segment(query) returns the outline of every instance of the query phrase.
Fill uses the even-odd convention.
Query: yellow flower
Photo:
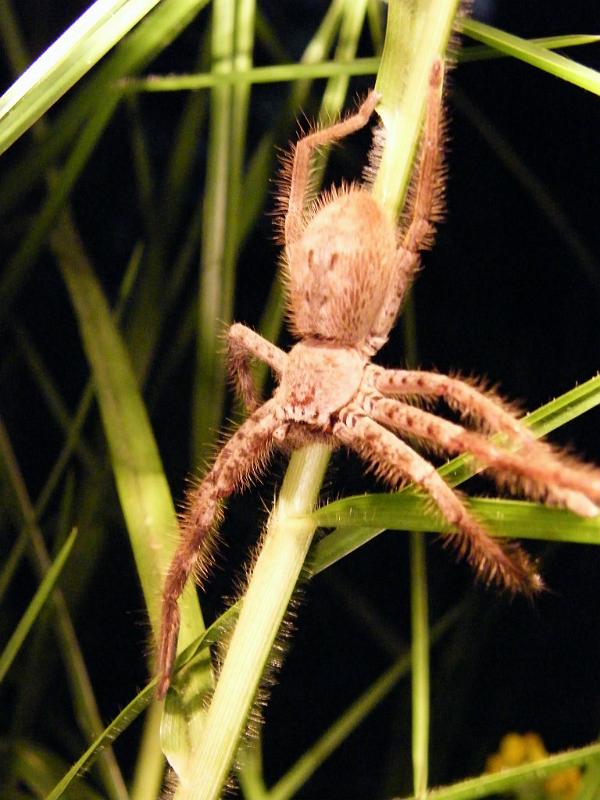
[[[489,773],[499,772],[505,769],[535,762],[545,758],[548,754],[541,738],[537,733],[530,732],[525,734],[511,733],[505,735],[501,740],[498,752],[488,757],[485,770]],[[542,784],[545,800],[574,800],[580,787],[581,779],[581,770],[575,767],[569,767],[547,779]]]

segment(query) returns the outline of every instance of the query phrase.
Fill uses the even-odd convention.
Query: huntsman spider
[[[316,148],[338,141],[367,125],[381,97],[372,90],[356,112],[341,121],[304,136],[295,144],[285,178],[280,220],[285,247],[283,270],[291,330],[299,340],[287,354],[242,324],[233,324],[228,332],[231,374],[250,414],[221,449],[205,477],[188,493],[179,546],[164,583],[158,663],[160,698],[169,686],[179,628],[178,600],[191,573],[206,574],[210,540],[223,500],[243,487],[249,476],[262,470],[274,448],[319,441],[352,449],[393,489],[409,483],[428,496],[452,531],[447,537],[483,580],[531,596],[543,586],[533,563],[519,546],[493,539],[430,462],[405,441],[403,436],[450,455],[468,452],[503,486],[587,517],[599,513],[600,472],[555,451],[547,444],[538,442],[505,403],[492,394],[458,378],[432,372],[383,368],[369,362],[386,341],[417,267],[421,251],[431,246],[443,204],[443,65],[437,60],[431,68],[423,136],[404,223],[401,231],[373,195],[369,183],[354,183],[331,189],[309,202],[311,156]],[[265,362],[273,372],[278,386],[270,399],[260,405],[248,366],[251,358]],[[472,425],[471,429],[447,420],[420,407],[441,399]],[[505,446],[488,439],[486,433],[502,433]]]

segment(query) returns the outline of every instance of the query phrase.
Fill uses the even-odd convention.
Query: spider
[[[570,459],[537,441],[506,404],[487,391],[458,378],[432,372],[382,368],[369,362],[387,339],[419,261],[419,252],[431,245],[443,203],[443,64],[437,59],[431,69],[422,142],[408,203],[407,223],[401,233],[373,195],[367,182],[333,187],[308,204],[311,156],[316,148],[333,143],[366,126],[381,96],[371,90],[356,112],[341,121],[301,137],[293,149],[284,183],[281,224],[285,249],[283,269],[291,330],[299,340],[287,354],[242,324],[233,324],[228,332],[231,373],[250,414],[222,448],[201,482],[188,493],[182,524],[182,538],[164,583],[160,640],[158,653],[159,697],[164,697],[169,685],[179,627],[178,599],[191,573],[206,573],[210,535],[220,515],[222,502],[264,467],[272,449],[321,441],[348,448],[358,454],[393,489],[410,482],[427,495],[452,529],[449,539],[482,579],[532,596],[544,585],[532,561],[519,546],[492,539],[453,489],[446,484],[432,464],[409,445],[403,436],[451,455],[467,451],[502,484],[585,517],[598,514],[600,499],[600,471]],[[272,397],[261,405],[256,395],[249,367],[252,357],[269,365],[279,383]],[[441,399],[476,426],[473,430],[439,417],[421,406]],[[504,447],[485,437],[490,432],[503,434]]]

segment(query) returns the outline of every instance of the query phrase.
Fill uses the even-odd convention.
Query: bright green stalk
[[[217,800],[231,768],[249,712],[258,692],[263,672],[302,569],[316,526],[307,519],[298,524],[290,522],[290,517],[312,508],[317,499],[330,451],[323,445],[313,445],[296,452],[292,457],[247,590],[243,598],[239,619],[233,633],[206,720],[202,738],[192,752],[189,773],[179,776],[181,781],[174,795],[174,800]]]

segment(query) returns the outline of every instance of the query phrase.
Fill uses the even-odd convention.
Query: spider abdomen
[[[291,323],[294,330],[300,337],[320,337],[359,347],[369,336],[384,302],[394,273],[397,243],[395,227],[385,212],[366,189],[353,186],[339,190],[334,190],[316,206],[300,238],[287,248],[287,271]]]

